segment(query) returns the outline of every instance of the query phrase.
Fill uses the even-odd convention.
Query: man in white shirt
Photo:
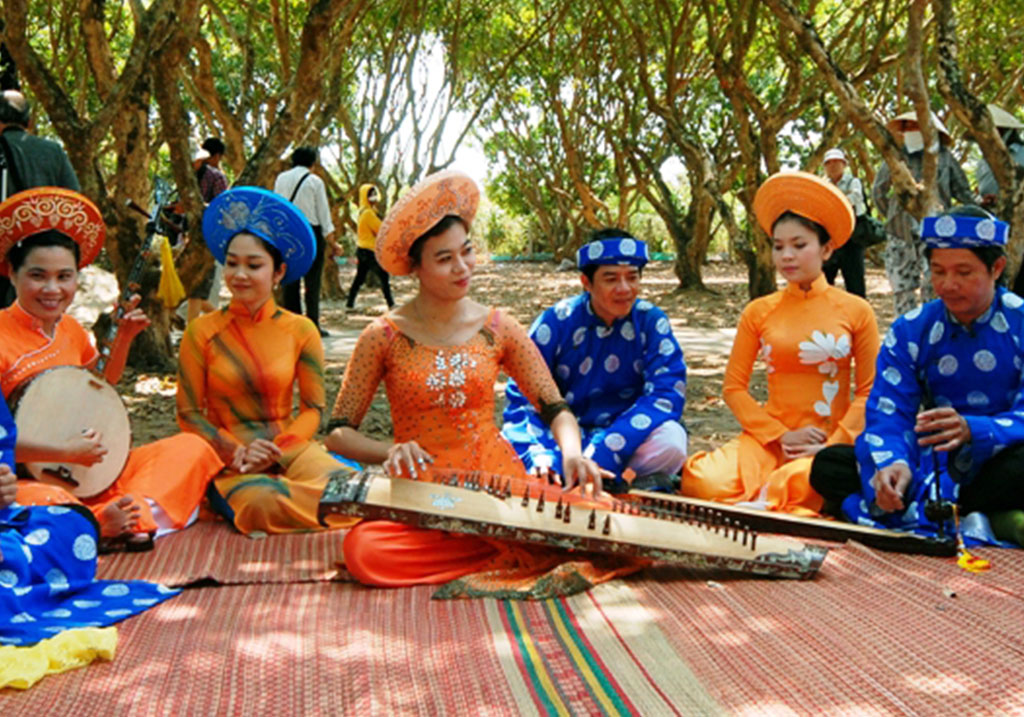
[[[322,337],[329,334],[319,326],[319,300],[326,244],[331,244],[332,254],[338,250],[334,240],[334,229],[324,182],[311,171],[318,159],[317,149],[305,146],[296,149],[291,156],[292,168],[281,173],[276,178],[274,191],[293,202],[304,214],[312,226],[317,241],[317,253],[310,269],[301,281],[305,287],[306,314],[317,326]],[[295,281],[284,286],[284,308],[299,314],[303,313],[300,292],[300,281]]]
[[[866,297],[864,246],[851,240],[835,251],[824,267],[824,273],[829,284],[834,284],[837,273],[842,272],[845,287],[848,292],[862,297]],[[825,173],[830,182],[843,192],[849,200],[858,218],[867,212],[862,182],[848,171],[846,156],[842,149],[834,148],[826,152],[824,158]]]

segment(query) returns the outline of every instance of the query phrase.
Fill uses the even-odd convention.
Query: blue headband
[[[993,217],[985,218],[961,215],[946,214],[935,217],[924,217],[921,235],[927,246],[934,248],[965,248],[995,246],[1005,246],[1008,234],[1008,224]]]
[[[303,277],[311,267],[316,253],[316,242],[312,228],[300,209],[280,195],[258,187],[237,187],[222,193],[213,200],[204,212],[202,225],[204,238],[215,259],[224,264],[228,244],[235,235],[242,232],[250,233],[268,242],[280,252],[287,267],[281,283],[286,284]]]
[[[641,267],[648,263],[649,257],[648,248],[646,242],[628,237],[596,240],[581,246],[577,252],[577,266],[581,269],[591,265],[629,265]]]

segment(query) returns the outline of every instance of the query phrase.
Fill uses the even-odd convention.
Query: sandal
[[[113,537],[101,538],[98,545],[98,553],[102,555],[123,552],[134,553],[151,551],[155,546],[153,533],[129,533]]]
[[[130,553],[148,552],[155,548],[154,533],[138,533],[126,536],[124,551]]]

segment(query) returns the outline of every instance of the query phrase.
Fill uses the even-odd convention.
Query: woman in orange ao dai
[[[483,471],[530,480],[523,465],[494,423],[494,386],[500,370],[512,376],[550,424],[563,452],[566,487],[591,481],[600,486],[600,468],[581,454],[579,429],[532,340],[513,318],[473,301],[468,295],[476,258],[468,233],[480,195],[473,179],[451,170],[428,177],[399,200],[386,217],[377,236],[377,260],[390,275],[415,275],[420,286],[414,299],[368,326],[361,335],[347,369],[333,413],[327,447],[358,462],[381,464],[394,476],[422,477],[432,467]],[[503,542],[418,528],[388,521],[364,521],[351,530],[344,541],[346,568],[363,583],[391,587],[452,581],[473,572],[523,568],[538,574],[566,560],[558,551],[513,546]],[[394,425],[394,442],[374,440],[358,431],[381,380],[386,387]],[[590,583],[609,578],[615,572],[583,568]]]
[[[96,367],[100,355],[84,328],[66,312],[77,292],[79,270],[96,259],[106,234],[98,208],[83,195],[62,188],[39,187],[13,195],[0,205],[0,273],[10,273],[18,301],[0,313],[0,382],[5,397],[42,372],[60,366]],[[194,521],[209,479],[223,466],[215,453],[195,436],[180,434],[134,448],[117,479],[107,490],[81,501],[91,509],[101,526],[102,549],[146,550],[153,546],[151,537],[181,529]],[[20,434],[16,448],[17,462],[51,462],[95,465],[107,456],[106,437],[89,427],[79,436],[61,441],[56,435],[31,442]],[[106,380],[116,386],[124,369],[131,340],[149,324],[135,297],[121,321],[104,373]],[[80,502],[62,487],[33,480],[19,480],[17,501],[24,505],[52,505]],[[88,416],[88,406],[76,407]]]
[[[184,430],[203,436],[221,457],[227,467],[211,482],[210,503],[242,532],[286,533],[323,529],[317,518],[318,504],[331,472],[346,469],[312,439],[320,426],[325,404],[323,349],[318,328],[311,320],[278,307],[272,295],[275,286],[301,278],[311,266],[316,248],[312,229],[299,208],[278,195],[257,187],[238,187],[221,194],[208,206],[203,219],[203,235],[214,257],[224,265],[224,279],[233,297],[227,307],[190,322],[181,342],[177,402],[179,423]],[[345,527],[357,519],[333,516],[329,527]],[[292,410],[296,385],[299,393],[299,411]]]
[[[683,467],[682,494],[727,503],[751,502],[770,509],[813,515],[821,510],[823,500],[809,485],[812,457],[824,446],[839,443],[851,444],[864,427],[864,408],[873,382],[880,339],[873,311],[864,299],[828,285],[821,268],[833,251],[848,240],[854,225],[854,213],[846,197],[827,181],[805,172],[784,172],[771,176],[758,190],[753,206],[758,223],[772,237],[774,265],[787,281],[784,289],[750,302],[741,315],[723,385],[724,398],[744,430],[740,435],[716,450],[693,454]],[[749,382],[758,354],[767,366],[768,400],[762,405],[749,391]]]

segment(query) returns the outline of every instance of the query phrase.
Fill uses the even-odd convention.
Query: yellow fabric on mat
[[[48,674],[56,674],[87,665],[97,659],[113,660],[118,640],[117,627],[102,628],[79,628],[65,631],[31,646],[23,647],[10,645],[0,646],[0,688],[28,689]]]

